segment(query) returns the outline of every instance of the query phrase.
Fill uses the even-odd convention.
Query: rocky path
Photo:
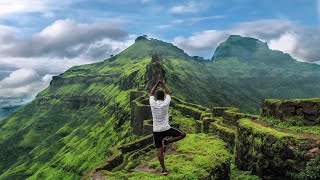
[[[99,172],[96,172],[92,175],[94,176],[91,176],[90,180],[105,180],[106,178],[106,176],[102,174],[98,171]]]

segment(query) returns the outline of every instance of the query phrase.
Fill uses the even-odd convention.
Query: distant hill
[[[2,119],[6,117],[10,114],[14,112],[19,109],[22,105],[18,105],[20,106],[12,106],[0,108],[0,119]]]
[[[160,72],[170,88],[173,95],[187,102],[196,103],[209,108],[213,106],[237,106],[241,111],[257,114],[262,99],[267,98],[282,98],[280,99],[320,97],[320,65],[297,62],[289,55],[278,51],[270,50],[266,44],[256,39],[238,36],[230,36],[226,41],[219,45],[211,61],[203,61],[195,60],[182,50],[170,43],[144,37],[139,37],[133,45],[113,57],[97,63],[73,67],[58,76],[54,77],[49,87],[39,93],[33,101],[22,107],[7,118],[0,121],[0,178],[15,179],[47,179],[79,179],[85,171],[102,162],[111,152],[111,147],[130,142],[138,137],[132,133],[130,123],[130,92],[137,89],[149,91],[155,80],[156,73]],[[157,72],[152,72],[156,68]]]

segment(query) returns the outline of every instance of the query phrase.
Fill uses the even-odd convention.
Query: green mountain
[[[139,91],[149,91],[155,81],[156,74],[160,73],[167,83],[179,103],[183,101],[200,104],[205,107],[222,106],[231,106],[238,107],[241,111],[257,114],[261,99],[270,98],[298,98],[319,97],[320,66],[296,61],[287,54],[277,51],[270,50],[266,44],[256,39],[237,36],[231,36],[217,48],[212,61],[201,61],[193,59],[182,50],[170,43],[144,37],[138,37],[133,45],[120,53],[104,61],[87,65],[73,67],[52,79],[49,87],[39,93],[35,99],[5,119],[0,121],[0,179],[79,179],[98,166],[113,154],[113,148],[139,139],[141,134],[137,133],[132,122],[133,117],[131,104],[134,99],[132,92]],[[196,132],[191,128],[195,125],[188,115],[182,115],[182,109],[176,108],[175,112],[179,118],[186,119],[182,127],[192,133]],[[225,154],[226,159],[219,159],[222,164],[228,161],[229,155],[225,152],[220,152]],[[206,168],[216,168],[205,164]],[[185,153],[193,150],[188,147]],[[183,144],[176,147],[184,149]],[[202,171],[199,175],[206,175]]]

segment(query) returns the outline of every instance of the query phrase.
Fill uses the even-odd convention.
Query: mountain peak
[[[230,35],[228,39],[224,42],[219,45],[216,49],[214,56],[215,60],[217,58],[235,56],[243,58],[246,58],[251,57],[254,52],[261,51],[265,51],[269,50],[269,48],[267,44],[257,39],[249,37],[243,37],[239,35]]]
[[[169,43],[156,39],[147,37],[147,35],[141,35],[143,36],[139,36],[135,39],[135,43],[122,52],[121,51],[121,56],[125,56],[131,58],[139,58],[150,57],[154,54],[161,54],[164,58],[169,57],[184,59],[191,59],[191,57],[183,50],[179,48],[171,43]]]
[[[262,42],[261,40],[249,37],[243,37],[239,35],[230,35],[228,39],[224,42],[219,45],[216,49],[213,58],[211,58],[215,60],[224,59],[228,57],[237,57],[238,59],[245,60],[265,62],[272,63],[283,63],[288,61],[292,61],[293,59],[291,56],[280,51],[274,50],[269,49],[269,48],[266,42]]]
[[[147,35],[141,35],[143,36],[138,36],[135,40],[135,42],[146,40],[148,40]]]

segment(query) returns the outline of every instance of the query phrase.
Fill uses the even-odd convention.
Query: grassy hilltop
[[[173,95],[187,102],[196,103],[209,108],[216,106],[234,106],[245,112],[258,114],[261,99],[268,98],[298,98],[319,97],[320,66],[296,61],[287,54],[277,51],[270,50],[267,45],[256,39],[237,36],[231,36],[218,47],[212,61],[196,60],[174,45],[154,39],[149,39],[142,37],[137,38],[135,43],[117,55],[97,63],[73,67],[58,76],[54,77],[49,87],[39,93],[35,99],[8,117],[0,121],[0,179],[79,179],[90,169],[94,168],[112,154],[111,148],[128,143],[141,137],[134,134],[130,122],[130,93],[138,89],[148,91],[152,83],[152,69],[151,65],[152,59],[161,62],[161,71]],[[184,129],[195,124],[185,124]],[[177,148],[183,148],[183,144]]]

